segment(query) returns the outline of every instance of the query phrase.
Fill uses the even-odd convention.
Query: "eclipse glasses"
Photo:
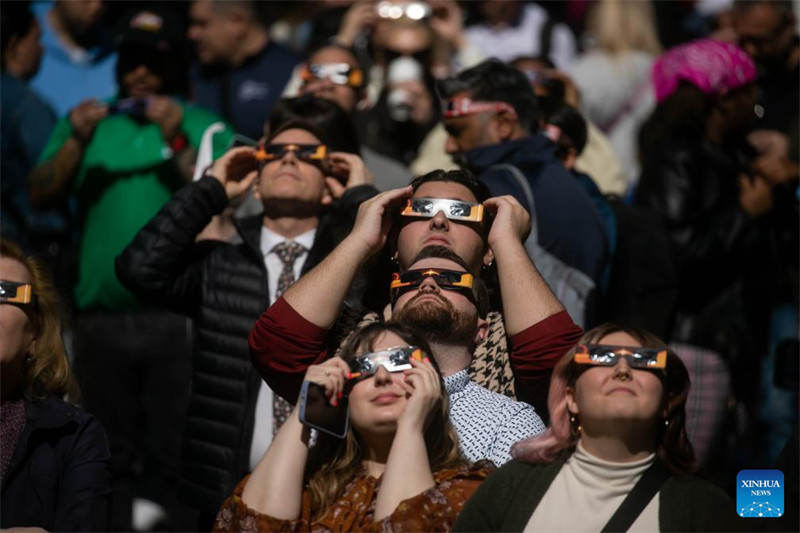
[[[379,366],[383,366],[389,372],[399,372],[412,368],[410,361],[412,359],[421,362],[424,356],[422,350],[414,346],[400,347],[374,352],[367,353],[356,356],[349,364],[350,370],[350,379],[359,378],[365,378],[374,375],[377,371]]]
[[[346,63],[312,63],[304,66],[300,72],[301,79],[306,83],[319,79],[326,79],[337,85],[345,85],[356,88],[361,87],[364,82],[363,70],[351,66]]]
[[[0,303],[29,304],[33,301],[34,297],[32,285],[29,283],[21,283],[3,280],[0,280]]]
[[[506,102],[492,101],[474,101],[468,98],[455,98],[447,101],[443,108],[443,118],[455,118],[487,112],[507,112],[515,118],[518,116],[514,108]]]
[[[665,369],[667,362],[667,349],[663,347],[657,348],[649,348],[625,346],[593,345],[579,345],[574,356],[574,363],[601,366],[615,366],[623,357],[631,368],[642,369]]]
[[[307,144],[285,143],[260,145],[256,153],[256,160],[261,165],[274,160],[278,160],[284,157],[288,152],[292,152],[299,160],[314,164],[320,164],[328,157],[328,149],[326,145],[322,144]]]
[[[429,269],[409,270],[402,274],[394,273],[390,288],[393,304],[399,296],[412,290],[416,290],[427,278],[432,278],[441,289],[461,292],[470,298],[474,298],[473,290],[474,278],[471,273],[437,268],[431,268]]]
[[[433,218],[440,210],[446,218],[458,221],[481,222],[484,217],[484,208],[482,204],[463,202],[464,201],[434,198],[411,198],[407,200],[406,207],[401,210],[401,216],[410,217],[420,217]]]

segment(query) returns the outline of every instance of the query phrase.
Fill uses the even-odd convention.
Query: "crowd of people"
[[[800,42],[796,1],[780,0],[665,2],[606,0],[552,2],[427,0],[268,2],[237,0],[114,3],[95,0],[1,2],[0,377],[0,528],[51,531],[517,531],[798,531],[798,443],[800,195]],[[778,519],[746,520],[733,504],[739,470],[777,468],[785,474],[785,506]]]

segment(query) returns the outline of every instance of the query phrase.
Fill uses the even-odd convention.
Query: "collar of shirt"
[[[262,226],[260,237],[260,248],[262,255],[266,256],[271,253],[274,247],[279,244],[289,240],[277,233]],[[316,228],[302,234],[291,240],[303,246],[307,253],[313,247],[316,232]]]
[[[460,392],[465,389],[470,382],[470,379],[467,368],[451,375],[443,378],[446,391],[450,395]]]

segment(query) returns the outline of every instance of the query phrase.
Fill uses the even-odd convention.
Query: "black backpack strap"
[[[605,533],[627,531],[648,504],[657,493],[664,481],[670,476],[662,463],[657,458],[654,463],[647,469],[602,530]]]
[[[552,46],[552,35],[556,22],[548,13],[546,20],[540,32],[540,43],[538,55],[552,61],[550,57]]]

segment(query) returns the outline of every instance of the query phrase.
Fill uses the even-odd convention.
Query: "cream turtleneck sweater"
[[[558,531],[573,532],[577,531],[600,532],[648,467],[652,464],[655,458],[654,454],[642,460],[628,463],[616,463],[603,460],[590,454],[578,443],[576,450],[565,463],[530,518],[524,531],[537,533]],[[658,494],[649,503],[627,531],[658,531]]]

